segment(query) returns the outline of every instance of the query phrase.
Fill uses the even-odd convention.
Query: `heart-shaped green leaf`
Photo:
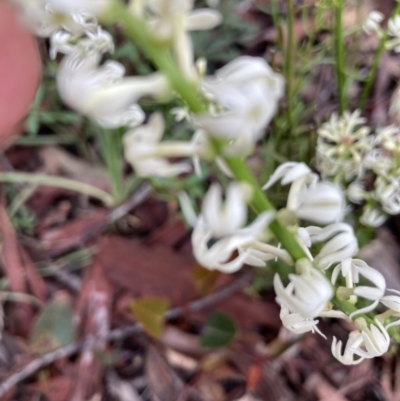
[[[234,320],[228,315],[219,312],[215,312],[209,316],[205,327],[200,340],[202,347],[216,349],[225,346],[229,345],[234,338],[236,333],[236,326]]]

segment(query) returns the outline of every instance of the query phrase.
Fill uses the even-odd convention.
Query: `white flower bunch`
[[[276,112],[279,100],[283,94],[284,85],[282,76],[274,72],[264,59],[246,56],[242,56],[234,60],[216,72],[214,77],[205,77],[202,86],[209,98],[219,106],[219,111],[215,111],[211,115],[196,117],[195,123],[213,137],[229,140],[230,144],[225,151],[230,154],[248,155],[253,151],[255,143],[263,136],[266,127]]]
[[[360,116],[361,112],[358,110],[352,113],[346,111],[340,118],[337,114],[333,114],[328,122],[324,123],[318,130],[316,165],[318,170],[324,178],[331,178],[337,182],[341,182],[343,179],[347,181],[360,176],[363,172],[363,166],[362,162],[364,158],[372,149],[370,134],[370,128],[365,125],[366,120]]]
[[[93,31],[97,25],[96,17],[106,14],[109,4],[109,0],[11,0],[19,9],[23,20],[29,29],[35,34],[42,37],[49,37],[61,29],[78,36],[89,31]]]
[[[367,18],[363,24],[363,29],[365,33],[369,35],[374,34],[380,39],[385,39],[387,34],[388,40],[385,41],[385,46],[387,50],[393,50],[396,52],[400,52],[400,15],[395,15],[389,20],[386,28],[382,28],[382,23],[384,19],[384,15],[378,11],[374,10],[369,13]]]
[[[61,97],[68,106],[106,128],[128,127],[123,139],[125,157],[139,177],[159,176],[164,177],[188,173],[193,168],[185,158],[192,158],[196,171],[200,171],[199,160],[216,160],[220,168],[229,178],[236,177],[224,190],[219,183],[212,184],[204,198],[200,214],[196,216],[187,197],[181,196],[183,208],[193,226],[192,245],[195,259],[206,268],[232,274],[247,265],[263,268],[267,262],[278,259],[294,269],[286,285],[277,273],[273,282],[284,326],[295,333],[316,332],[323,335],[318,328],[318,317],[353,319],[357,329],[351,332],[343,354],[341,350],[342,343],[334,338],[332,345],[333,355],[344,363],[359,363],[362,359],[382,355],[389,347],[388,326],[400,323],[400,306],[400,296],[384,296],[386,285],[382,275],[363,261],[354,258],[358,252],[358,243],[351,226],[344,222],[345,200],[341,187],[325,180],[330,177],[338,184],[356,180],[348,195],[359,202],[375,199],[386,213],[400,211],[399,169],[386,159],[386,153],[398,152],[397,130],[389,127],[381,131],[374,141],[359,111],[344,113],[342,117],[335,115],[318,130],[317,166],[322,178],[303,163],[287,162],[278,167],[262,189],[266,191],[279,181],[283,185],[290,185],[285,209],[277,211],[259,207],[254,210],[265,210],[250,220],[247,208],[264,194],[254,181],[235,175],[234,162],[251,154],[277,110],[284,91],[283,77],[272,69],[263,58],[245,56],[239,57],[218,70],[213,76],[206,76],[206,62],[195,62],[190,32],[215,28],[222,19],[218,11],[210,9],[195,9],[192,0],[145,0],[130,2],[129,11],[148,30],[146,38],[164,55],[168,54],[167,69],[144,76],[126,76],[124,67],[116,61],[101,61],[114,47],[112,37],[98,25],[97,21],[108,7],[108,0],[47,0],[33,0],[29,3],[20,2],[23,14],[38,35],[51,37],[51,57],[64,54],[58,69],[57,82]],[[177,113],[191,125],[194,135],[191,141],[162,140],[166,129],[163,114],[156,112],[147,117],[138,103],[145,97],[160,102],[175,98],[183,103]],[[277,225],[284,228],[304,257],[298,257],[274,230]],[[374,310],[380,303],[390,309],[371,322],[358,315]],[[194,93],[198,113],[194,114],[178,85],[186,86]],[[362,180],[368,170],[376,175],[375,192],[369,195]],[[364,28],[370,32],[378,32],[381,16],[371,15]],[[333,307],[333,297],[350,305],[355,311],[347,314]],[[378,223],[383,217],[373,209],[366,209],[363,220]],[[170,60],[178,77],[179,85],[168,74]],[[301,227],[303,220],[319,226]],[[366,308],[360,300],[370,302]]]
[[[384,16],[381,12],[373,10],[369,14],[367,18],[363,24],[363,29],[365,33],[369,35],[374,34],[381,38],[384,34],[384,33],[381,27],[381,24],[384,18]]]
[[[362,224],[374,227],[379,226],[385,222],[388,215],[400,214],[400,166],[398,162],[400,154],[400,132],[397,126],[388,126],[379,128],[372,134],[370,127],[365,126],[365,119],[361,118],[359,110],[353,113],[345,112],[340,119],[334,113],[329,122],[322,125],[318,132],[316,165],[322,176],[331,179],[346,188],[346,194],[349,200],[357,204],[364,204],[360,220]],[[368,188],[364,187],[368,181]]]

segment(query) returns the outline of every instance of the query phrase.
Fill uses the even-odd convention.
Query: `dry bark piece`
[[[96,209],[87,216],[76,219],[63,226],[48,230],[43,233],[40,238],[42,251],[45,251],[48,256],[53,257],[61,255],[72,250],[83,246],[88,241],[99,234],[107,226],[107,221],[108,211],[104,209]]]
[[[67,401],[81,401],[89,398],[99,391],[102,393],[102,366],[95,354],[96,351],[105,352],[107,345],[107,339],[110,329],[112,292],[112,288],[104,274],[103,267],[97,261],[86,271],[80,296],[78,300],[75,319],[82,337],[86,338],[91,337],[96,338],[96,347],[84,348],[80,355],[76,369],[75,383]]]
[[[177,400],[185,385],[179,377],[170,366],[157,348],[153,345],[149,344],[146,355],[145,370],[149,388],[152,397],[152,401],[168,401]]]
[[[0,205],[0,238],[1,248],[0,261],[6,275],[9,280],[9,284],[11,291],[23,293],[30,293],[37,297],[39,300],[44,302],[47,298],[47,290],[43,278],[36,272],[35,268],[28,255],[18,243],[17,237],[6,211],[4,198],[2,198]],[[15,313],[10,314],[15,320],[15,327],[19,333],[25,336],[29,334],[29,329],[31,325],[34,312],[33,308],[27,304],[14,304],[10,306]]]

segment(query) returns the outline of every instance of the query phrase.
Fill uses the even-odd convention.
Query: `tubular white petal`
[[[317,325],[320,321],[302,317],[299,313],[290,313],[288,309],[284,307],[281,308],[280,317],[282,322],[285,327],[290,331],[297,334],[301,334],[312,331],[312,333],[316,332],[326,339],[326,336],[318,329]]]
[[[180,142],[160,143],[162,137],[164,132],[164,121],[161,113],[155,113],[149,117],[148,123],[133,129],[125,133],[123,139],[125,157],[135,170],[138,175],[143,177],[152,176],[166,177],[177,175],[191,171],[191,167],[189,163],[184,162],[174,163],[170,163],[164,156],[172,157],[191,156],[197,151],[193,143]]]
[[[247,219],[247,206],[246,202],[248,198],[248,189],[245,185],[237,183],[233,183],[228,187],[225,204],[222,206],[222,187],[218,184],[213,184],[208,191],[204,199],[203,204],[202,212],[205,222],[215,237],[220,237],[233,234],[244,225]]]
[[[361,334],[357,331],[352,331],[349,335],[343,354],[342,353],[342,341],[338,341],[334,336],[332,343],[331,350],[334,357],[343,364],[348,365],[355,365],[360,363],[365,359],[363,357],[356,359],[354,358],[355,356],[353,348],[354,346],[358,346],[362,340]]]
[[[293,286],[291,291],[284,288],[281,280],[278,274],[275,274],[273,283],[277,297],[276,300],[281,306],[286,307],[291,313],[297,313],[306,318],[312,318],[318,316],[320,312],[324,309],[326,305],[333,296],[332,288],[325,276],[321,272],[314,268],[311,270],[309,275],[298,275],[290,274],[289,277]]]
[[[296,214],[299,218],[321,224],[327,224],[335,222],[343,218],[345,202],[342,190],[336,185],[326,182],[315,183],[313,187],[302,190],[297,196],[295,201],[296,205],[294,209]]]
[[[388,295],[381,298],[380,302],[386,306],[388,308],[398,313],[400,313],[400,292],[396,290],[392,289],[387,290],[395,293],[398,295]]]
[[[187,17],[186,26],[189,31],[206,30],[212,29],[221,24],[222,20],[222,16],[221,13],[215,10],[205,9],[198,9],[192,11]]]
[[[261,189],[265,190],[269,188],[278,181],[281,180],[282,185],[286,185],[296,180],[303,178],[308,175],[312,173],[308,166],[303,163],[291,162],[287,162],[282,164],[276,169],[267,182]]]
[[[371,358],[383,355],[388,350],[390,343],[390,339],[389,335],[379,320],[375,318],[375,323],[368,326],[364,319],[365,318],[359,318],[354,322],[361,331],[361,335],[363,340],[363,344],[365,349],[358,347],[352,347],[352,350],[355,354],[365,358]]]

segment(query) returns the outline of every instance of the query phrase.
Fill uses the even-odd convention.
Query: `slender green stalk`
[[[169,80],[172,87],[185,101],[193,113],[199,114],[206,113],[206,107],[199,96],[197,87],[182,76],[169,54],[167,50],[156,41],[152,37],[147,31],[146,27],[143,21],[128,13],[122,4],[116,0],[113,5],[112,14],[110,19],[120,23],[124,26],[126,34],[130,40],[140,46],[142,50],[149,58]],[[224,160],[237,180],[247,182],[253,189],[252,207],[259,213],[270,210],[274,212],[274,208],[262,190],[256,179],[250,171],[242,158],[234,157],[227,157],[222,151],[224,143],[216,139],[212,139],[212,143],[216,151]],[[287,228],[276,219],[268,226],[277,239],[290,254],[295,261],[306,257],[306,255],[291,233],[287,229]],[[355,311],[355,307],[351,304],[345,301],[340,301],[335,296],[332,302],[348,315]],[[369,322],[368,316],[359,315],[366,318]]]
[[[101,151],[107,167],[112,195],[116,204],[122,201],[124,197],[122,185],[123,172],[122,155],[122,146],[120,136],[118,132],[98,129],[98,137]]]
[[[0,172],[0,182],[4,182],[20,184],[24,183],[57,187],[81,193],[88,196],[98,199],[108,206],[112,206],[114,204],[113,197],[108,193],[94,186],[69,179],[63,177],[40,174],[12,172]]]
[[[341,115],[346,109],[345,84],[345,57],[344,40],[342,19],[343,17],[343,4],[344,0],[336,0],[335,9],[335,37],[336,59],[336,64],[337,86],[338,93],[339,111]]]
[[[358,109],[363,110],[372,90],[378,70],[380,63],[381,58],[385,50],[386,43],[389,37],[388,30],[382,35],[379,46],[375,54],[370,71],[368,75],[360,97],[358,105]],[[392,15],[392,17],[400,13],[400,2],[397,2],[397,5]]]
[[[287,0],[287,46],[285,54],[286,58],[285,68],[286,82],[286,112],[288,129],[287,130],[287,138],[289,141],[289,146],[292,142],[293,136],[294,123],[293,119],[294,97],[294,60],[295,48],[294,25],[295,21],[294,8],[294,4],[293,0]]]

